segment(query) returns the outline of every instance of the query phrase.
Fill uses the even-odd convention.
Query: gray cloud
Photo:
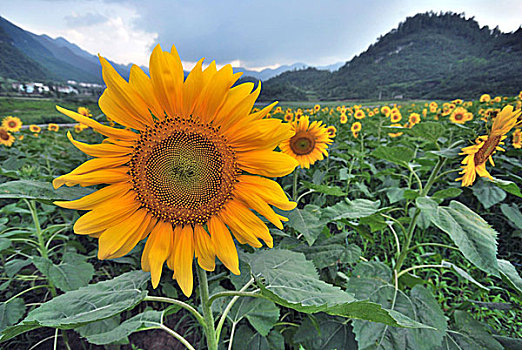
[[[98,24],[106,22],[108,18],[100,13],[90,12],[78,15],[70,15],[64,16],[65,23],[68,27],[89,26]]]

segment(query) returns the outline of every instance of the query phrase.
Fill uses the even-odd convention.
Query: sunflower
[[[500,103],[502,101],[502,97],[500,96],[496,96],[493,100],[493,102],[498,103]]]
[[[334,138],[336,136],[337,128],[336,130],[335,126],[329,126],[327,127],[327,131],[328,133],[330,138]]]
[[[521,100],[522,100],[522,91],[520,91],[518,95],[518,99]]]
[[[279,148],[285,153],[296,159],[302,168],[308,168],[318,160],[322,160],[324,156],[328,156],[327,148],[333,141],[328,132],[327,127],[323,125],[321,121],[316,121],[310,122],[308,117],[303,117],[299,120],[294,121],[291,125],[295,134],[280,143]]]
[[[21,128],[23,123],[22,122],[18,117],[6,116],[2,121],[2,126],[6,131],[11,132],[16,132],[20,131]]]
[[[89,126],[86,125],[82,123],[79,123],[74,125],[74,130],[76,133],[80,133],[84,130],[88,128]]]
[[[362,124],[359,122],[354,122],[351,126],[351,132],[353,133],[361,131],[362,127]]]
[[[41,129],[38,125],[36,125],[33,124],[29,126],[29,130],[32,132],[37,134],[38,133],[42,130]]]
[[[482,103],[486,103],[490,101],[491,100],[491,96],[488,94],[484,94],[480,96],[479,102]]]
[[[0,127],[0,144],[1,144],[8,147],[12,146],[15,140],[15,137],[8,132],[8,130],[3,127]]]
[[[397,109],[393,109],[397,111],[395,112],[394,113],[392,109],[392,111],[390,119],[392,123],[399,123],[397,122],[401,121],[402,117],[401,113]]]
[[[450,119],[451,122],[459,124],[463,124],[468,120],[466,115],[468,112],[465,108],[461,107],[457,107],[451,112]]]
[[[365,117],[365,112],[361,109],[359,109],[355,111],[354,115],[353,115],[355,119],[364,119]]]
[[[388,133],[389,136],[393,138],[398,137],[404,134],[402,133],[404,132],[399,132],[395,133]],[[392,124],[389,126],[394,127],[400,128],[404,127],[400,124],[396,123],[397,124]]]
[[[293,119],[293,114],[291,113],[286,113],[284,117],[284,120],[287,122],[291,122]]]
[[[319,104],[316,104],[315,106],[314,104],[313,111],[315,113],[319,112],[321,108]]]
[[[480,136],[475,145],[462,148],[460,155],[467,155],[461,163],[465,165],[460,167],[464,169],[459,173],[464,175],[456,179],[456,181],[462,180],[462,186],[469,186],[473,184],[476,178],[476,174],[482,177],[492,178],[486,168],[486,162],[488,159],[493,167],[495,165],[491,156],[498,150],[503,151],[505,150],[498,146],[503,144],[503,140],[506,138],[505,134],[518,124],[517,119],[521,114],[521,110],[513,110],[513,106],[506,106],[496,117],[494,121],[489,135]]]
[[[411,113],[408,120],[410,125],[412,126],[418,124],[420,122],[421,118],[419,114],[417,113]]]
[[[346,124],[348,120],[348,118],[346,114],[344,113],[343,112],[340,116],[340,123],[342,124]]]
[[[104,259],[121,257],[129,252],[140,240],[147,238],[141,260],[142,270],[150,271],[153,288],[158,286],[165,260],[185,295],[190,296],[193,288],[193,257],[204,270],[214,270],[216,255],[233,274],[240,274],[238,256],[231,232],[239,243],[261,248],[261,239],[271,248],[273,240],[266,225],[251,209],[262,215],[279,228],[286,219],[274,212],[270,205],[283,210],[295,209],[296,204],[289,201],[278,183],[268,178],[284,176],[292,172],[298,164],[290,155],[272,151],[282,141],[293,135],[291,127],[278,119],[264,119],[275,103],[255,113],[250,112],[260,92],[260,86],[253,90],[255,84],[245,83],[232,87],[242,74],[235,74],[229,64],[218,71],[214,61],[203,71],[201,59],[185,79],[182,64],[175,47],[169,52],[163,51],[159,45],[153,50],[150,60],[150,78],[137,66],[132,66],[129,82],[123,79],[105,59],[100,57],[103,78],[107,87],[99,101],[100,110],[126,129],[108,127],[78,113],[57,107],[59,111],[108,138],[101,144],[91,145],[75,141],[69,132],[68,137],[75,146],[93,158],[69,173],[53,180],[54,187],[79,185],[84,186],[103,184],[109,185],[76,201],[55,203],[65,208],[90,211],[77,220],[74,226],[75,233],[96,237],[99,241],[98,258]]]
[[[513,133],[512,137],[512,141],[513,147],[518,149],[522,148],[522,134],[521,129],[516,129]]]
[[[79,107],[77,110],[78,114],[82,114],[80,115],[87,117],[92,117],[92,115],[89,109],[85,107]]]
[[[55,132],[59,131],[59,125],[54,123],[49,123],[48,126],[48,130],[51,131]]]

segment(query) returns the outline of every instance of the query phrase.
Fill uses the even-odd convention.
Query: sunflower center
[[[15,128],[17,125],[18,124],[14,121],[9,121],[8,126],[12,128]]]
[[[3,129],[0,128],[0,139],[5,140],[9,140],[9,135],[7,131]]]
[[[485,163],[488,158],[494,153],[502,138],[502,134],[498,136],[490,137],[486,140],[481,148],[475,153],[474,157],[474,161],[475,165],[477,165]]]
[[[307,133],[298,133],[290,139],[290,146],[293,152],[298,155],[304,155],[308,154],[312,152],[315,146],[315,140],[312,136]]]
[[[169,117],[142,132],[130,163],[130,173],[138,199],[146,209],[158,218],[176,224],[204,224],[214,214],[219,212],[231,195],[240,173],[233,150],[215,128],[189,120]]]

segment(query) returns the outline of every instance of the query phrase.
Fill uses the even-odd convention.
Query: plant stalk
[[[199,283],[200,295],[201,303],[203,312],[203,316],[205,320],[204,330],[207,341],[207,346],[208,350],[218,350],[218,343],[214,323],[214,319],[211,308],[211,304],[209,298],[209,293],[207,276],[205,271],[197,264],[197,271]]]

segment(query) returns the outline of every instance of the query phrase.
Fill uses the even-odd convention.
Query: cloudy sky
[[[46,34],[54,38],[61,36],[94,54],[99,53],[119,63],[134,63],[148,66],[148,58],[154,45],[160,43],[165,50],[175,44],[182,59],[188,67],[203,56],[222,65],[227,63],[252,69],[257,69],[301,62],[312,65],[325,65],[348,60],[363,51],[379,37],[394,28],[408,16],[432,10],[437,12],[442,11],[465,12],[467,17],[475,17],[481,26],[499,27],[504,32],[514,31],[522,25],[522,1],[518,0],[463,0],[459,1],[439,0],[428,1],[418,0],[351,0],[143,0],[39,0],[7,1],[1,0],[0,15],[17,25],[36,34]]]

